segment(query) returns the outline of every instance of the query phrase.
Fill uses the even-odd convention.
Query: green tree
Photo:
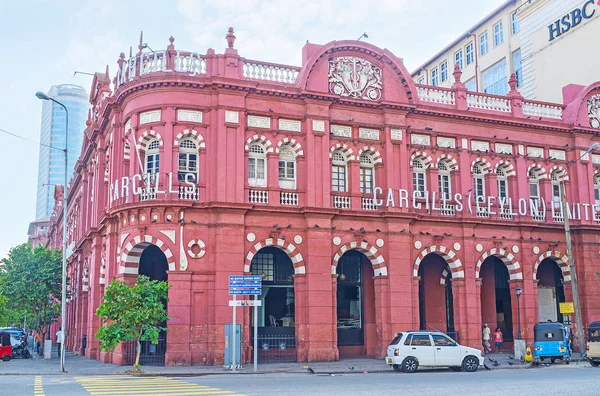
[[[26,316],[34,321],[36,329],[40,334],[42,339],[45,339],[47,328],[60,314],[62,263],[62,252],[57,249],[52,249],[41,246],[33,247],[29,244],[25,243],[11,249],[7,257],[2,260],[2,272],[0,276],[0,283],[3,295],[6,297],[7,321],[21,320]],[[40,352],[43,353],[43,344]]]
[[[161,324],[170,319],[165,308],[169,286],[167,282],[151,280],[145,276],[139,276],[135,284],[131,288],[127,282],[113,280],[107,287],[102,301],[95,314],[101,318],[102,324],[95,336],[100,342],[101,349],[105,351],[113,350],[121,341],[132,340],[136,342],[137,348],[134,370],[140,370],[139,360],[141,347],[140,340],[149,340],[154,344],[158,343],[159,332],[166,329]]]

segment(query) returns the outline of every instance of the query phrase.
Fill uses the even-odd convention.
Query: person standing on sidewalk
[[[59,328],[59,329],[56,334],[56,341],[58,349],[58,355],[60,358],[61,354],[61,348],[63,340],[63,337],[62,328]]]
[[[38,353],[39,355],[41,341],[41,337],[39,332],[37,330],[35,333],[35,343],[36,353]]]
[[[484,352],[489,353],[493,352],[491,350],[490,339],[491,331],[487,324],[485,322],[484,327],[482,333],[482,338],[483,342]]]
[[[495,340],[496,353],[502,353],[501,348],[502,350],[503,340],[503,336],[501,331],[498,327],[494,333],[494,342]]]

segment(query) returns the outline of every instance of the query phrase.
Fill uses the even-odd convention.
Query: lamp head
[[[515,290],[516,295],[519,296],[522,294],[522,288],[521,290],[520,286],[517,286]]]
[[[45,100],[51,100],[49,96],[48,96],[44,93],[40,91],[37,91],[35,95],[38,99]]]
[[[587,153],[589,153],[594,150],[600,146],[600,142],[596,142],[592,144],[587,151]]]

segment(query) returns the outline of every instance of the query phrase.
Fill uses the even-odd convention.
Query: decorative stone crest
[[[330,131],[331,135],[335,136],[352,138],[352,129],[350,126],[334,125],[330,125]]]
[[[247,123],[249,127],[262,128],[269,129],[271,125],[271,119],[268,117],[257,116],[249,115],[247,118]]]
[[[329,69],[328,73],[329,85],[329,92],[345,97],[375,101],[381,100],[382,91],[382,73],[380,69],[369,62],[363,59],[355,57],[345,56],[329,60]]]
[[[427,135],[411,134],[411,144],[429,146],[430,144],[430,136]]]
[[[500,143],[496,143],[495,145],[496,153],[512,155],[512,145],[510,144]]]
[[[402,130],[400,129],[392,129],[390,130],[391,134],[391,139],[394,140],[401,141],[402,139]]]
[[[279,130],[286,131],[297,132],[301,132],[301,122],[297,120],[279,119],[278,122],[279,126]]]
[[[531,157],[543,158],[544,154],[543,153],[543,148],[535,147],[527,147],[527,154],[530,158]]]
[[[313,131],[320,132],[324,132],[325,130],[325,122],[322,120],[313,120],[312,123],[312,127]]]
[[[594,95],[589,98],[587,102],[588,110],[588,115],[590,126],[593,128],[600,129],[600,95]]]
[[[478,141],[471,141],[471,150],[474,151],[478,151],[482,152],[489,151],[489,144],[488,142]]]
[[[201,111],[185,110],[178,110],[177,113],[177,117],[178,121],[184,121],[198,123],[202,123],[203,119],[203,114]]]
[[[373,140],[379,140],[379,130],[375,129],[365,128],[359,128],[359,138]]]
[[[140,116],[139,124],[141,125],[153,122],[160,122],[161,120],[161,110],[152,110],[154,111],[149,111],[141,113]]]
[[[439,137],[437,139],[437,144],[439,147],[448,148],[455,148],[455,138]]]

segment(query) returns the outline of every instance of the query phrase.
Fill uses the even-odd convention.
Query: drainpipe
[[[479,92],[479,80],[478,75],[479,71],[478,64],[478,53],[477,38],[475,34],[470,32],[468,33],[473,37],[474,49],[475,70],[476,91],[477,92]]]

